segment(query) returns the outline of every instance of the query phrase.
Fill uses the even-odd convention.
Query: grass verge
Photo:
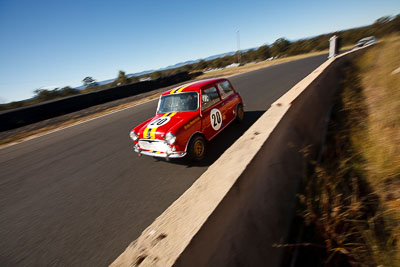
[[[400,38],[396,36],[388,39],[372,48],[357,60],[346,66],[344,81],[333,108],[325,144],[322,151],[322,156],[319,162],[310,162],[310,167],[303,181],[302,191],[299,195],[299,208],[301,216],[297,218],[297,223],[292,231],[302,231],[301,240],[290,240],[290,242],[299,242],[300,252],[296,262],[298,266],[400,266],[400,94],[400,73],[392,72],[400,67]]]
[[[327,54],[329,50],[325,50],[321,51],[311,52],[310,53],[287,57],[279,58],[272,61],[263,61],[252,64],[248,64],[243,66],[232,68],[224,69],[216,71],[203,74],[198,77],[198,79],[204,79],[214,77],[223,77],[221,76],[227,77],[255,70],[262,68],[279,64],[288,62],[318,55]],[[353,46],[346,46],[341,49],[346,50],[351,48]]]
[[[294,56],[286,57],[281,58],[270,61],[263,61],[252,64],[248,64],[243,66],[231,68],[224,69],[206,73],[201,75],[197,78],[202,79],[203,79],[215,77],[222,77],[222,76],[226,77],[236,75],[247,72],[255,70],[262,68],[279,64],[308,57],[315,56],[327,53],[327,51],[320,51],[318,52],[311,52],[311,53]]]

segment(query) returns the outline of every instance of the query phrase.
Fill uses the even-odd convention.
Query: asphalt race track
[[[144,156],[139,157],[134,153],[129,135],[130,129],[155,114],[157,101],[153,101],[16,145],[0,150],[0,266],[107,266],[159,215],[175,200],[240,136],[265,112],[272,103],[327,59],[327,55],[321,55],[278,65],[231,77],[232,84],[241,94],[245,103],[245,121],[242,125],[232,124],[208,145],[208,155],[205,161],[200,164],[194,165],[182,160],[167,162]]]

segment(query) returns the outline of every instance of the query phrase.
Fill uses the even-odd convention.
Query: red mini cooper
[[[242,98],[233,88],[229,80],[222,78],[203,80],[181,86],[163,93],[159,100],[156,115],[131,130],[130,135],[135,144],[134,148],[137,153],[156,157],[173,158],[180,158],[186,155],[192,160],[199,161],[203,159],[206,151],[206,142],[212,139],[234,120],[241,122],[244,115]]]

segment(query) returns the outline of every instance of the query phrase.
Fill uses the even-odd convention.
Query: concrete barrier
[[[176,201],[143,232],[141,236],[135,241],[110,265],[113,266],[280,266],[284,250],[273,245],[285,242],[293,214],[297,189],[304,169],[303,149],[307,147],[308,153],[315,154],[322,138],[326,119],[330,109],[335,91],[339,87],[341,68],[345,62],[359,53],[359,49],[328,60],[275,102],[243,135]]]

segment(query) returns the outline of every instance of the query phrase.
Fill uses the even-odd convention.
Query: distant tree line
[[[74,89],[68,86],[51,90],[41,89],[34,90],[35,96],[31,99],[18,101],[0,105],[0,111],[10,109],[26,106],[45,101],[73,95],[95,91],[133,83],[138,82],[141,78],[150,77],[152,80],[172,75],[183,71],[194,72],[198,72],[207,69],[223,68],[234,63],[247,63],[263,61],[272,58],[290,56],[328,49],[330,37],[334,34],[341,37],[342,45],[350,45],[354,44],[359,40],[368,36],[375,36],[379,39],[387,35],[400,32],[400,14],[393,17],[388,16],[377,19],[372,25],[321,35],[311,38],[294,41],[290,41],[285,38],[280,38],[270,45],[266,44],[254,49],[249,50],[241,53],[239,62],[237,54],[222,57],[206,61],[201,59],[198,63],[189,64],[173,69],[158,71],[145,75],[127,77],[124,71],[119,71],[116,80],[107,84],[99,85],[95,79],[89,76],[82,80],[85,89],[81,90]]]
[[[393,17],[383,17],[375,21],[372,25],[321,35],[312,38],[296,40],[292,42],[284,38],[280,38],[270,45],[264,45],[256,49],[252,49],[241,53],[240,63],[246,63],[262,61],[271,58],[287,56],[292,56],[317,51],[322,51],[329,48],[329,40],[334,34],[340,36],[342,45],[353,45],[359,40],[368,36],[374,36],[379,39],[387,35],[400,32],[400,14]],[[237,54],[227,56],[207,61],[200,61],[197,63],[183,66],[173,70],[178,71],[200,71],[206,69],[222,68],[234,63],[239,63]]]

